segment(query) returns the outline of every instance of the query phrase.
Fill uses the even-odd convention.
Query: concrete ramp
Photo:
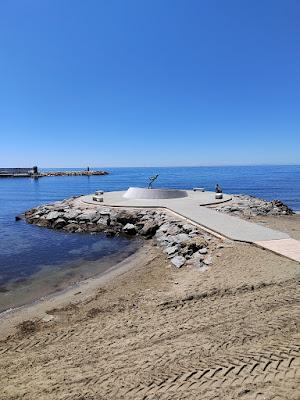
[[[267,249],[275,253],[282,255],[295,261],[296,261],[300,262],[300,241],[290,238],[286,239],[277,240],[261,241],[257,241],[253,243],[257,245],[258,246]]]

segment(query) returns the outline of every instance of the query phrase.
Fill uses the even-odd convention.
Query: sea
[[[213,190],[217,182],[225,193],[253,195],[268,200],[279,199],[296,211],[300,211],[300,165],[278,165],[274,166],[237,166],[191,167],[100,168],[93,168],[108,171],[110,175],[98,176],[71,176],[45,177],[37,179],[23,178],[0,178],[0,312],[35,300],[42,295],[50,294],[65,287],[103,272],[117,262],[132,254],[139,246],[138,241],[122,237],[108,238],[103,235],[69,234],[29,225],[22,221],[15,222],[15,216],[35,206],[60,200],[76,195],[92,193],[96,190],[112,191],[125,190],[130,186],[148,186],[149,176],[159,175],[154,187],[189,189],[196,187],[203,187],[207,190]],[[82,168],[59,169],[42,169],[43,171],[60,170],[81,170]],[[14,294],[18,293],[18,301]]]

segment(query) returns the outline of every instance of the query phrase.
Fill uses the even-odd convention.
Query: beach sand
[[[6,315],[0,320],[0,371],[0,399],[57,400],[178,399],[299,399],[300,368],[299,359],[299,264],[255,246],[227,241],[219,248],[210,267],[204,273],[199,269],[186,267],[179,269],[172,267],[160,249],[149,240],[134,254],[106,274],[94,279],[88,280],[66,292]],[[293,232],[295,239],[300,237],[299,219],[293,217],[268,218],[266,223]]]

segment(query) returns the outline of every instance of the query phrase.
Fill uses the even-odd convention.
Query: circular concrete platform
[[[184,190],[170,189],[153,189],[133,187],[131,187],[125,192],[126,193],[122,196],[127,199],[171,199],[188,197],[188,193]]]

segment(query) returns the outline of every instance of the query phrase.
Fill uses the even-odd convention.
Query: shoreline
[[[113,265],[106,270],[96,275],[80,281],[61,290],[42,297],[33,301],[33,302],[6,310],[0,313],[0,339],[4,336],[18,324],[27,319],[38,319],[47,322],[51,321],[50,314],[46,312],[50,307],[54,308],[83,302],[89,298],[94,296],[96,291],[104,284],[112,280],[116,277],[125,273],[140,263],[149,262],[153,256],[153,250],[157,250],[154,245],[149,243],[143,243],[136,251],[121,261]]]
[[[141,242],[137,240],[129,240],[126,246],[121,250],[115,253],[103,255],[96,259],[91,260],[82,258],[76,260],[65,262],[58,264],[44,264],[35,272],[18,282],[18,279],[8,281],[0,287],[0,315],[11,309],[18,308],[35,302],[42,298],[61,293],[67,289],[87,280],[99,276],[112,268],[136,252],[141,246]],[[99,241],[102,240],[100,236]]]
[[[28,211],[24,215],[27,222],[40,226],[60,230],[71,225],[76,225],[76,229],[66,231],[71,232],[78,232],[91,233],[104,232],[109,236],[124,234],[132,237],[136,236],[151,240],[142,242],[140,246],[128,257],[96,275],[84,279],[56,292],[45,295],[32,302],[0,312],[0,323],[9,319],[13,316],[12,321],[24,319],[24,314],[29,318],[35,315],[35,311],[47,308],[49,304],[56,304],[61,306],[76,297],[76,302],[82,301],[87,290],[92,289],[119,274],[124,270],[124,265],[131,269],[130,264],[135,264],[142,261],[140,255],[147,259],[147,252],[145,248],[158,254],[164,254],[170,265],[180,268],[183,266],[192,267],[204,272],[214,264],[216,251],[232,241],[206,229],[192,224],[185,218],[173,212],[160,209],[130,209],[125,207],[117,209],[113,207],[101,206],[96,211],[95,206],[85,205],[77,202],[77,196],[51,204],[43,205]],[[280,209],[286,214],[288,208],[281,202],[268,202],[249,196],[239,197],[238,199],[251,200],[250,205],[242,203],[242,208],[236,209],[236,198],[230,201],[229,204],[234,203],[235,208],[229,205],[229,211],[239,212],[243,218],[246,210],[252,210],[251,206],[252,202],[261,202],[263,211],[266,204],[271,215],[246,214],[247,218],[269,226],[284,226],[286,231],[293,234],[297,227],[298,217],[297,213],[291,221],[292,215],[279,215]],[[49,320],[48,314],[41,314],[41,319]],[[287,218],[287,224],[282,224],[283,218]],[[288,230],[292,220],[295,225]],[[223,205],[215,205],[222,211]],[[228,213],[228,205],[224,211]],[[88,265],[89,261],[82,264]],[[274,204],[274,212],[271,210]],[[71,220],[69,225],[67,218]],[[11,326],[12,322],[7,325]]]
[[[20,398],[27,400],[62,400],[68,398],[93,398],[143,400],[145,396],[170,399],[196,398],[211,399],[217,397],[227,400],[241,397],[240,393],[250,394],[244,399],[256,398],[260,395],[296,399],[300,356],[298,349],[299,328],[295,322],[298,314],[299,297],[298,292],[299,264],[248,244],[225,241],[215,250],[213,266],[206,269],[189,266],[180,269],[172,267],[166,255],[152,240],[144,243],[142,248],[109,273],[61,295],[59,299],[47,299],[21,310],[17,310],[1,324],[0,365],[2,372],[0,388],[4,400]],[[277,219],[286,223],[295,218],[284,216]],[[300,234],[300,225],[291,226]]]

